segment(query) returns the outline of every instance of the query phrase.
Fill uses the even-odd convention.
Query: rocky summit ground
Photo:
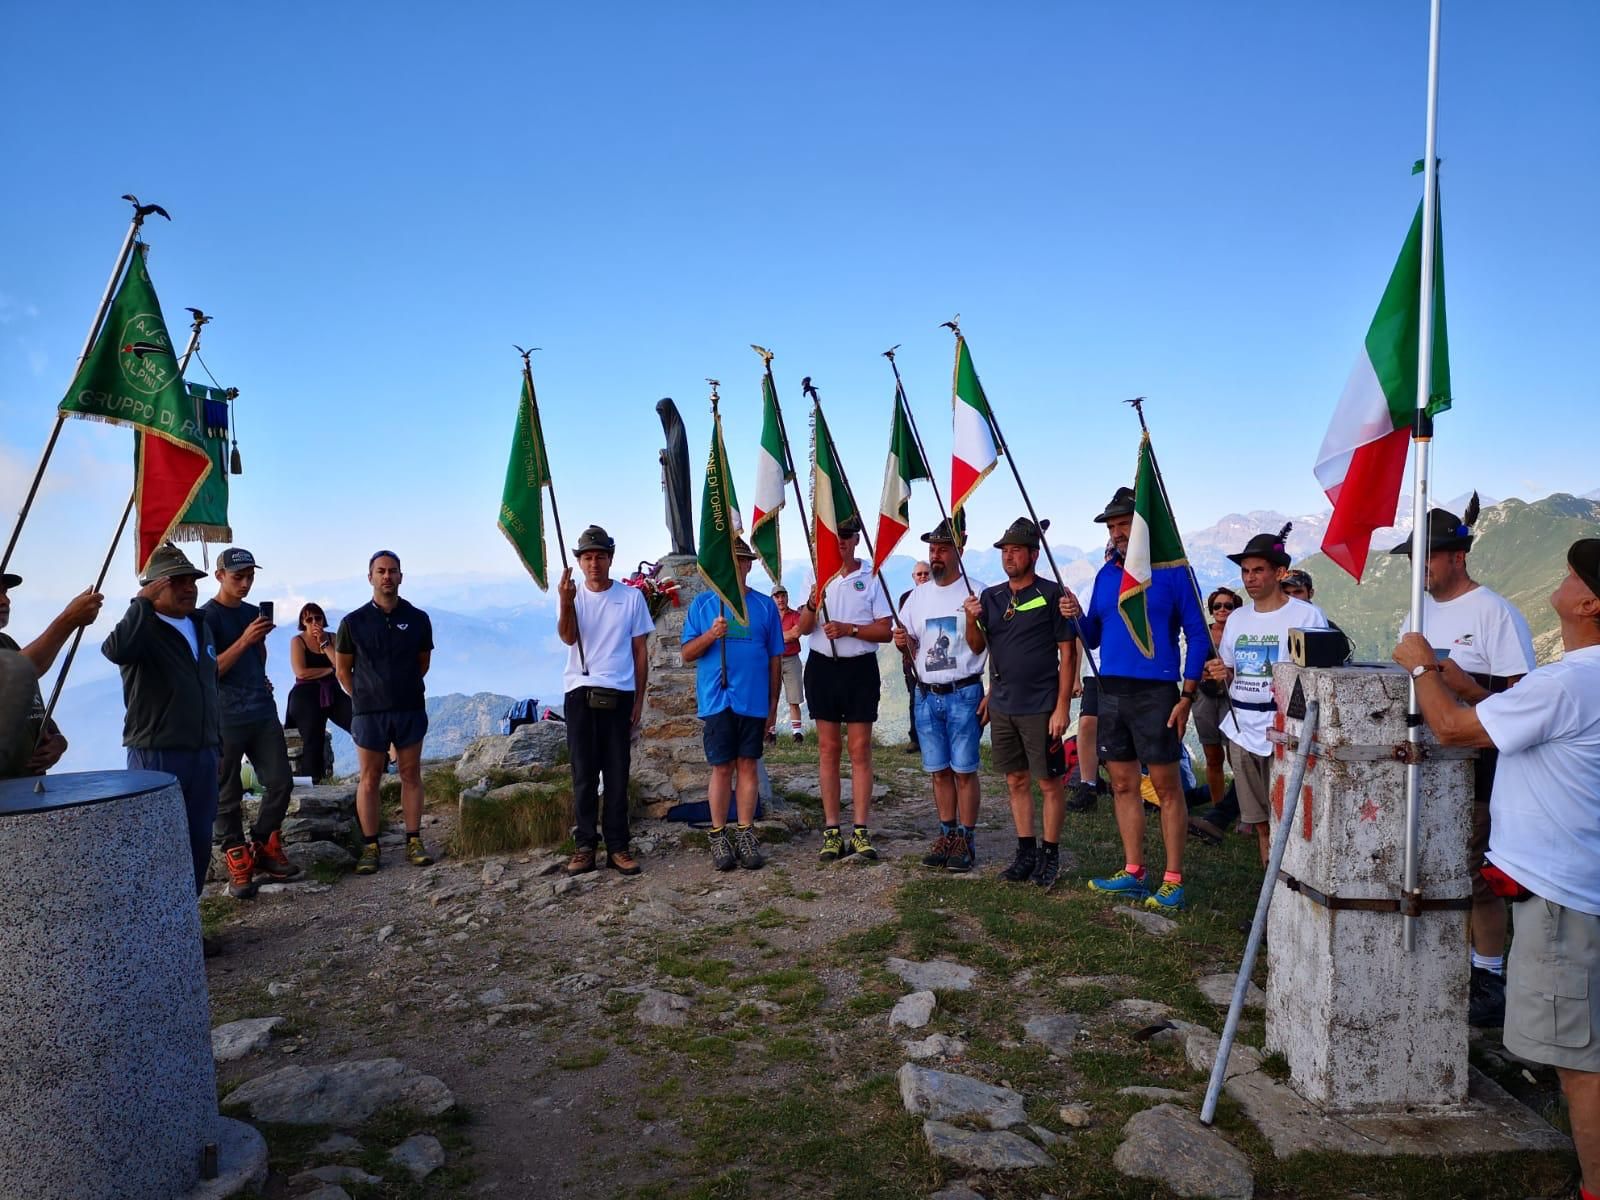
[[[635,826],[644,874],[631,880],[605,870],[568,881],[550,850],[408,867],[391,842],[380,874],[359,878],[333,866],[247,902],[205,899],[206,926],[226,949],[208,963],[224,1110],[262,1128],[273,1158],[266,1196],[365,1197],[1159,1197],[1176,1195],[1417,1198],[1567,1196],[1575,1185],[1571,1154],[1530,1152],[1469,1158],[1274,1156],[1265,1139],[1225,1096],[1215,1131],[1198,1124],[1206,1031],[1220,1029],[1228,974],[1236,969],[1259,875],[1247,839],[1191,849],[1190,909],[1169,928],[1087,893],[1085,878],[1120,864],[1109,807],[1068,819],[1063,877],[1052,894],[994,879],[1012,850],[1002,779],[985,771],[979,869],[957,876],[919,865],[936,825],[916,758],[881,746],[874,830],[882,861],[818,866],[815,746],[781,746],[769,761],[775,789],[795,810],[762,826],[770,861],[765,870],[712,873],[702,833],[660,821]],[[430,810],[427,834],[437,851],[449,846],[454,807]],[[1546,1078],[1525,1089],[1559,1123]],[[1259,1010],[1241,1028],[1246,1050],[1262,1040]],[[1484,1042],[1478,1059],[1520,1075]]]

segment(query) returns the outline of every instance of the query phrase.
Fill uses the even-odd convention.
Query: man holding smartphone
[[[257,607],[245,601],[253,586],[257,564],[249,550],[233,547],[220,554],[215,575],[220,590],[201,610],[216,647],[222,742],[218,809],[212,837],[223,852],[229,878],[227,893],[240,900],[255,895],[257,875],[281,881],[299,875],[299,868],[284,855],[280,831],[293,788],[285,738],[266,671],[266,637],[274,626],[270,601]],[[258,817],[247,841],[242,820],[242,760],[247,756],[264,791]]]

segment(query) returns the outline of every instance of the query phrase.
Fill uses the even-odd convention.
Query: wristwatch
[[[1419,679],[1428,672],[1434,670],[1438,670],[1442,671],[1442,666],[1436,662],[1431,664],[1419,664],[1412,669],[1410,673],[1412,679]]]

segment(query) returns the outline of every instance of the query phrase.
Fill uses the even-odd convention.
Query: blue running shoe
[[[1088,886],[1091,891],[1123,897],[1137,901],[1144,901],[1150,894],[1143,879],[1123,869],[1109,877],[1090,879]]]
[[[1152,910],[1173,912],[1180,911],[1185,907],[1184,887],[1181,883],[1163,882],[1154,894],[1147,897],[1144,902],[1144,907]]]

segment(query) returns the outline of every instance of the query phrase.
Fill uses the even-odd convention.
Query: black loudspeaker
[[[1344,665],[1350,658],[1352,650],[1349,640],[1343,632],[1335,629],[1308,629],[1296,628],[1288,631],[1288,653],[1291,661],[1300,667],[1335,667]]]

